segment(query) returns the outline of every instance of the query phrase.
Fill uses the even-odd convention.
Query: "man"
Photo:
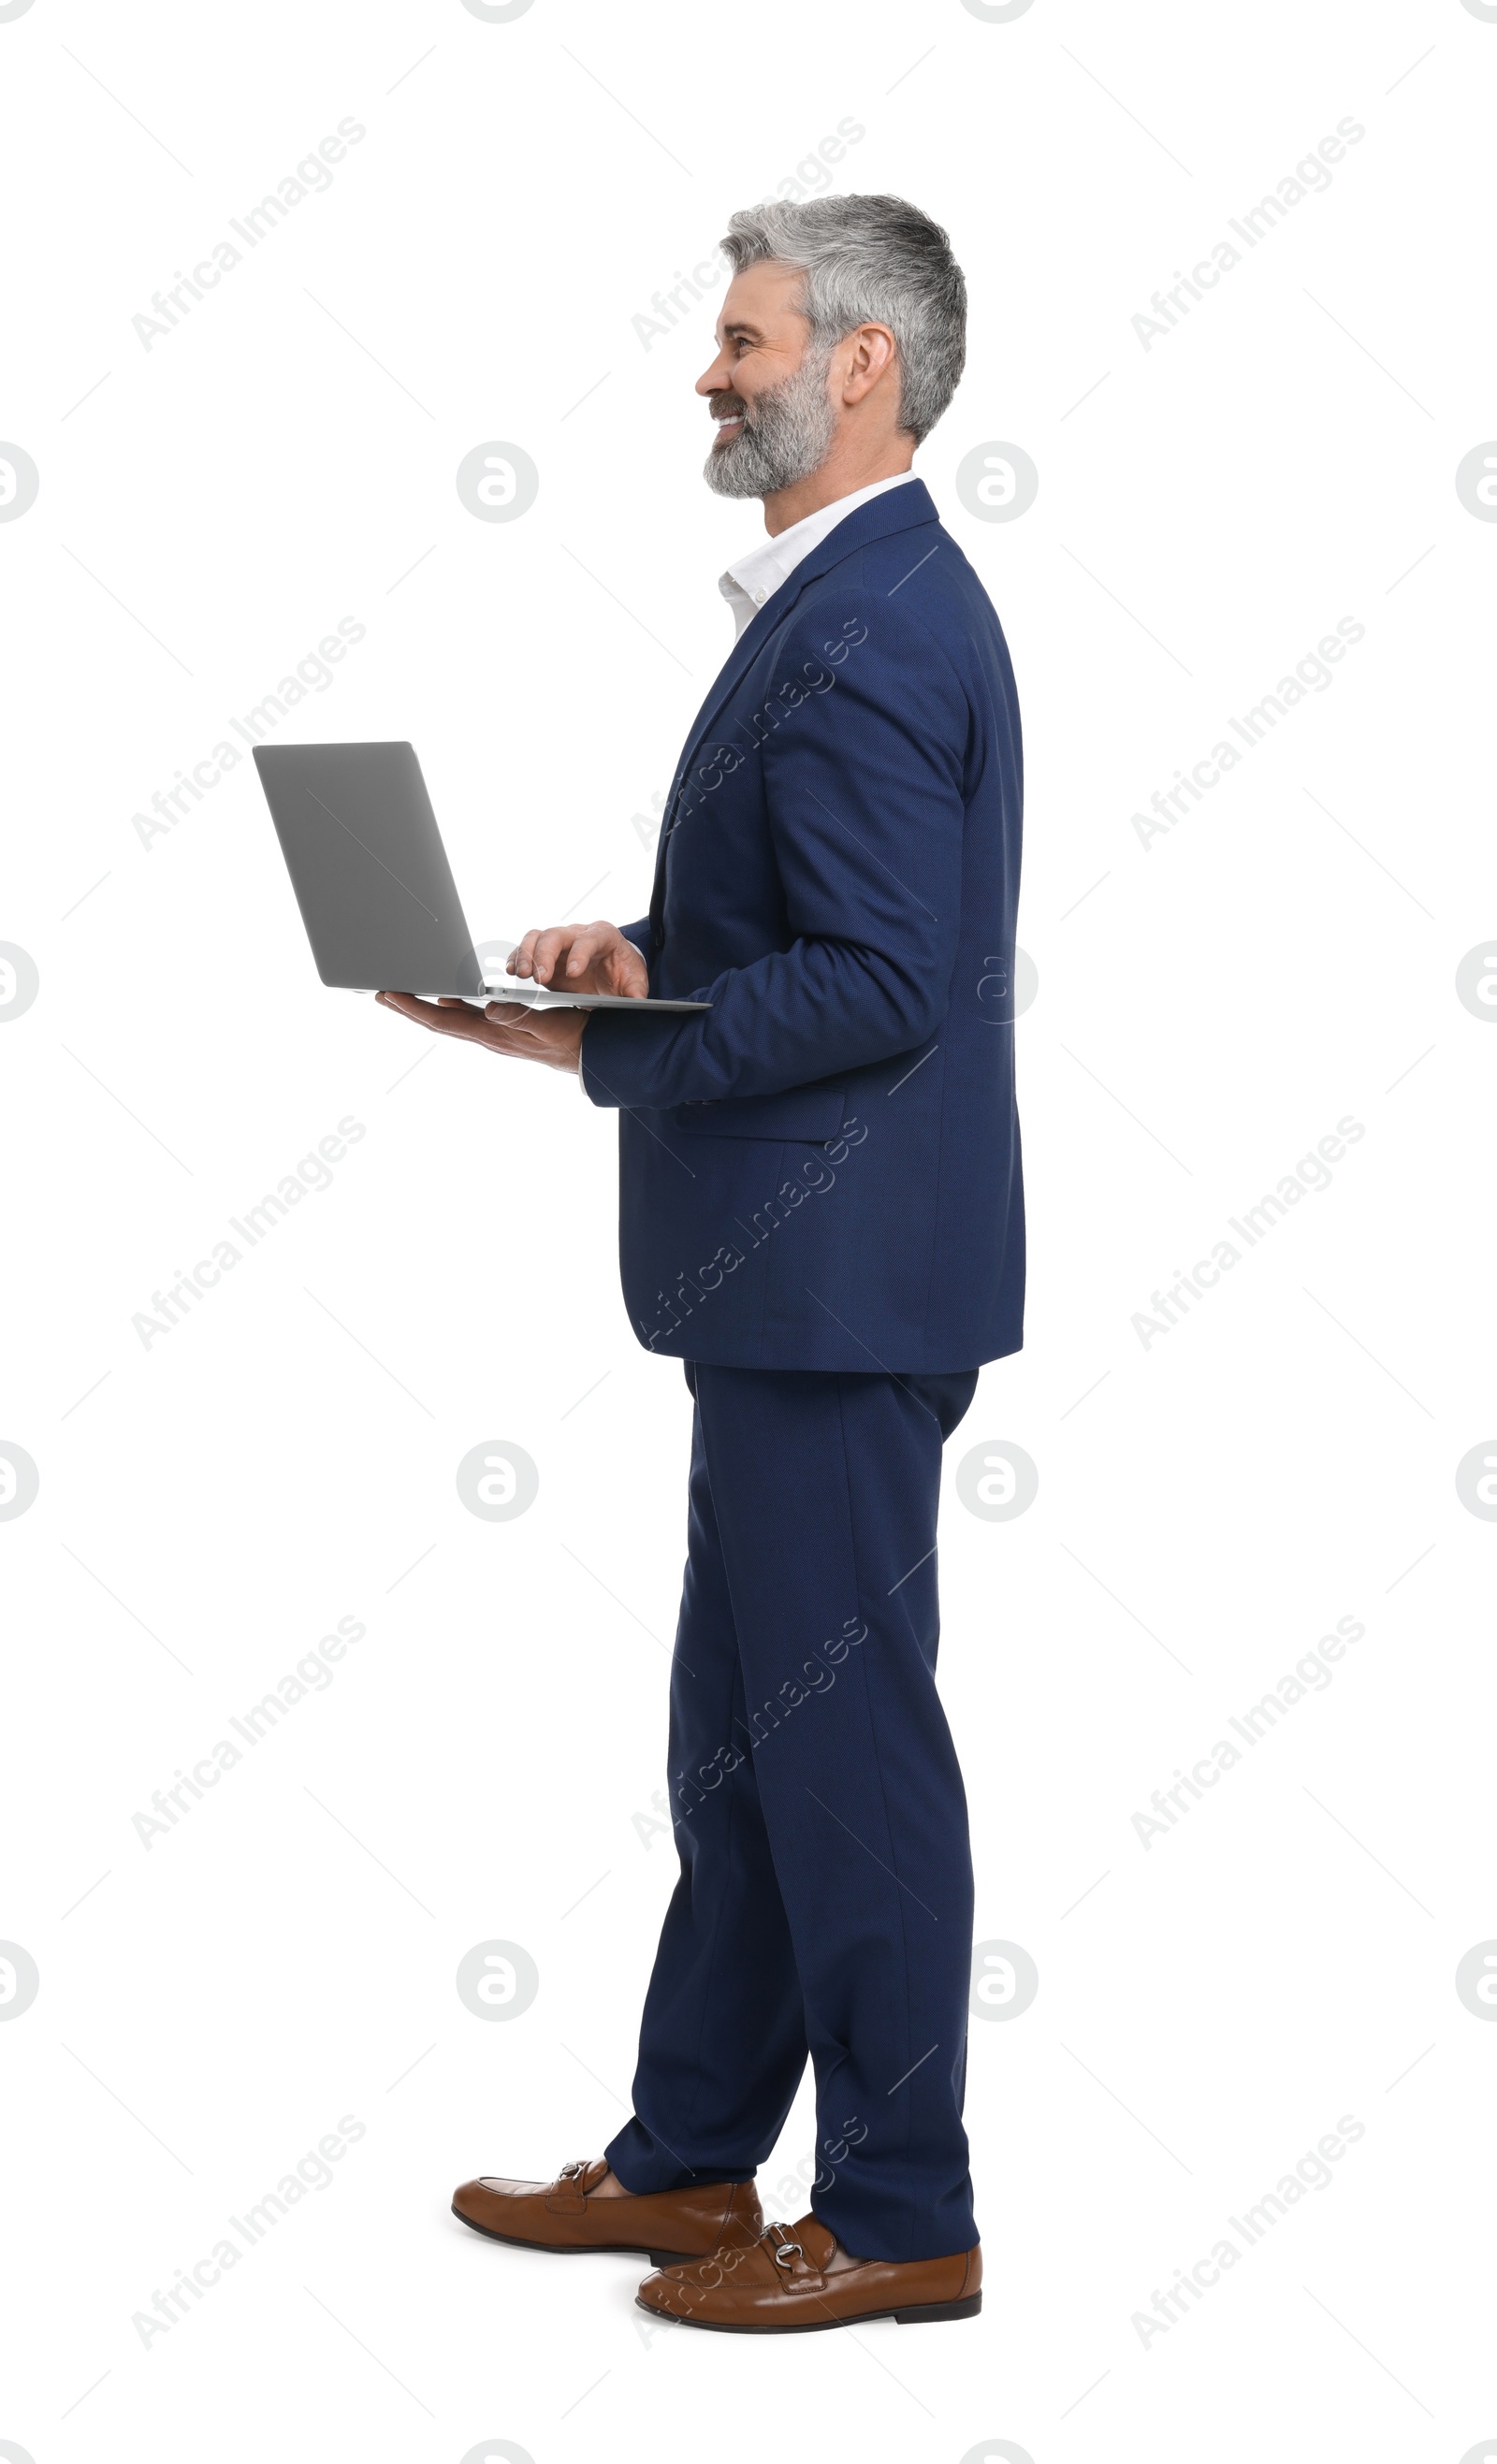
[[[458,2189],[455,2212],[494,2237],[548,2249],[648,2252],[641,2305],[696,2325],[764,2331],[975,2315],[981,2272],[961,2117],[973,1896],[962,1779],[935,1685],[937,1623],[935,1545],[942,1443],[971,1403],[979,1367],[1022,1343],[1023,1194],[1008,985],[1022,834],[1020,727],[1011,667],[994,609],[910,464],[953,394],[964,359],[965,283],[942,230],[902,200],[874,196],[766,205],[732,217],[717,355],[697,385],[718,428],[705,474],[720,495],[762,497],[767,539],[722,577],[738,637],[692,730],[667,803],[649,917],[528,933],[510,968],[545,985],[709,1001],[692,1016],[384,1001],[432,1028],[579,1074],[591,1103],[619,1111],[623,1289],[641,1343],[682,1361],[694,1402],[688,1558],[671,1685],[670,1771],[681,1864],[645,2007],[632,2118],[605,2153],[544,2186],[483,2177]],[[780,2134],[809,2052],[816,2073],[818,2169],[807,2217],[764,2231],[752,2178]]]

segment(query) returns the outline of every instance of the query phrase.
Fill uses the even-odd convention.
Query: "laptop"
[[[687,1013],[707,1010],[711,1003],[575,992],[504,975],[510,943],[474,948],[414,749],[407,741],[334,744],[254,746],[253,757],[320,978],[327,985],[363,991],[398,990],[426,997],[455,996],[479,1002],[497,998],[525,1005]]]

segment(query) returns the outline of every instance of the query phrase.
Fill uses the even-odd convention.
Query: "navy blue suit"
[[[1024,1221],[1013,1066],[1011,979],[1020,859],[1022,763],[1013,671],[993,605],[917,480],[860,506],[804,560],[745,629],[695,719],[664,815],[650,918],[627,929],[648,957],[655,996],[710,999],[712,1010],[688,1018],[594,1013],[581,1047],[585,1093],[621,1112],[621,1265],[627,1306],[641,1341],[656,1352],[726,1365],[958,1371],[1016,1350],[1022,1341]]]
[[[649,961],[652,993],[712,1001],[692,1018],[593,1013],[581,1050],[585,1093],[621,1112],[621,1273],[641,1343],[684,1360],[694,1404],[687,1569],[671,1679],[671,1789],[681,1864],[647,2000],[631,2119],[606,2152],[621,2181],[636,2192],[750,2176],[773,2148],[809,2053],[817,2079],[816,2213],[855,2255],[899,2260],[966,2251],[977,2238],[961,2119],[973,1897],[964,1793],[935,1680],[938,1624],[935,1551],[942,1444],[972,1400],[978,1367],[1022,1342],[1024,1225],[1011,995],[1023,764],[1013,672],[993,606],[917,480],[858,506],[796,568],[741,635],[696,718],[666,806],[650,916],[626,929]]]

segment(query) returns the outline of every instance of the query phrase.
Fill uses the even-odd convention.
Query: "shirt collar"
[[[806,556],[855,509],[892,489],[916,478],[913,469],[871,484],[831,502],[735,560],[719,578],[718,588],[734,613],[737,635],[740,636],[761,607]]]

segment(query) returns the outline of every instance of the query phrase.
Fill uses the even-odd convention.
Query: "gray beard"
[[[826,384],[830,353],[808,353],[799,368],[775,388],[760,396],[751,411],[746,405],[743,428],[730,444],[713,446],[703,474],[714,492],[730,498],[761,497],[792,486],[820,468],[831,450],[837,425]]]

